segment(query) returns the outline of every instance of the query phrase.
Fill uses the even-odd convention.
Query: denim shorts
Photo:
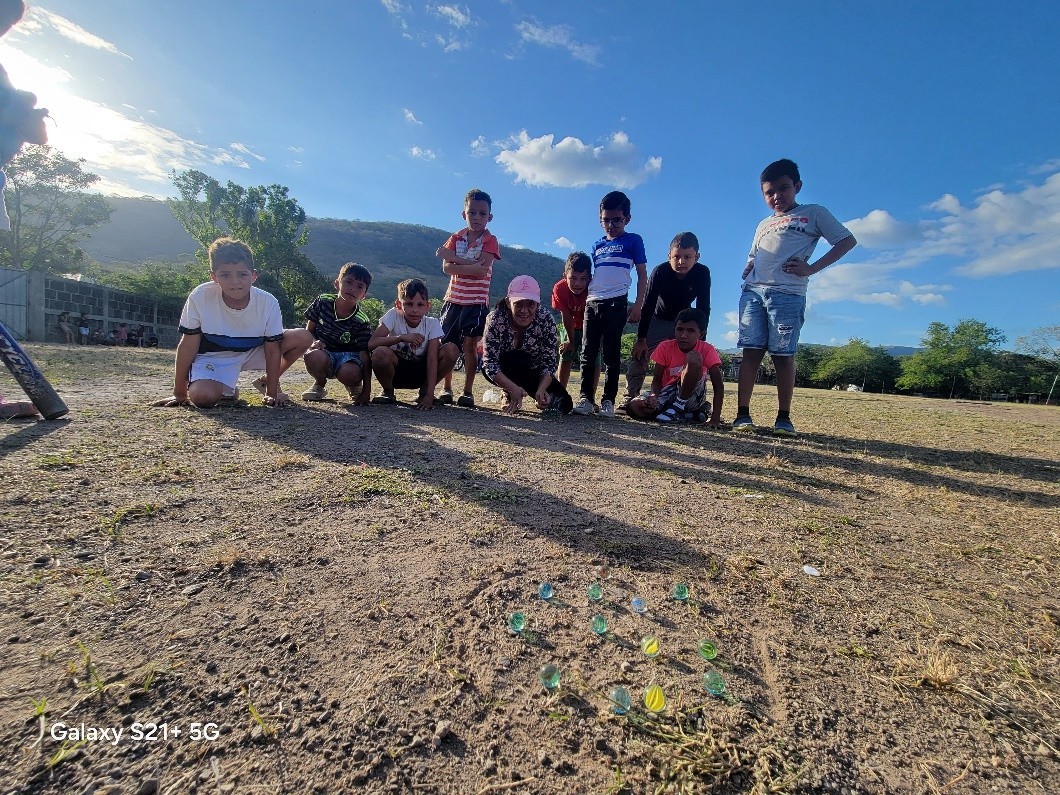
[[[338,372],[346,363],[353,362],[361,368],[363,376],[364,366],[361,360],[359,352],[338,352],[324,351],[330,356],[330,367],[328,373],[328,377],[333,378],[337,378]]]
[[[737,345],[741,348],[766,349],[771,355],[784,356],[795,356],[804,319],[806,296],[780,292],[768,287],[758,287],[744,285],[739,304],[739,337]]]

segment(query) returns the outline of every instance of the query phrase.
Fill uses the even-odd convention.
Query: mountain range
[[[427,285],[433,297],[443,297],[448,280],[434,254],[454,230],[445,230],[419,225],[391,222],[308,218],[309,242],[303,251],[325,276],[333,277],[344,262],[356,261],[369,269],[374,278],[369,294],[389,304],[396,293],[396,285],[405,278],[420,277]],[[107,197],[115,211],[108,222],[80,244],[91,259],[103,265],[139,264],[147,261],[178,262],[191,260],[199,246],[178,221],[164,202],[150,199]],[[552,285],[562,276],[564,261],[556,257],[522,248],[502,246],[501,259],[493,268],[492,293],[495,299],[502,295],[509,281],[517,275],[529,274],[539,281],[544,296],[550,294]]]

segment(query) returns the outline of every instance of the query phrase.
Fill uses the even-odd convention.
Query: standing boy
[[[699,261],[700,254],[698,238],[691,232],[683,232],[674,237],[670,245],[668,262],[657,265],[648,279],[644,311],[641,316],[627,371],[627,384],[626,403],[640,393],[646,373],[649,358],[660,342],[674,337],[674,326],[678,313],[691,307],[694,302],[703,315],[704,324],[702,331],[705,339],[710,312],[710,296],[711,282],[709,269]]]
[[[427,286],[418,278],[404,280],[397,287],[397,299],[393,307],[384,314],[368,345],[372,355],[372,366],[382,388],[382,394],[372,400],[373,404],[396,404],[395,388],[419,390],[418,409],[430,411],[435,401],[434,391],[439,379],[451,372],[459,354],[458,348],[452,343],[441,344],[443,333],[439,319],[428,316],[430,301]]]
[[[306,328],[315,339],[305,356],[305,368],[316,379],[313,387],[302,393],[302,399],[308,401],[324,400],[327,378],[337,379],[346,389],[351,401],[363,406],[368,404],[371,391],[371,366],[368,342],[373,332],[368,317],[359,308],[371,284],[371,274],[365,267],[349,261],[341,267],[335,282],[337,294],[322,294],[305,310]]]
[[[552,289],[551,304],[554,309],[560,312],[561,325],[559,381],[566,387],[570,376],[573,362],[580,357],[583,343],[583,330],[584,312],[588,295],[587,289],[591,278],[592,262],[585,252],[572,252],[566,260],[563,278],[557,281]],[[583,379],[589,377],[595,380],[599,376],[595,364],[591,372],[582,374]]]
[[[241,370],[265,370],[265,375],[254,384],[263,393],[265,406],[281,406],[288,402],[287,396],[279,390],[280,375],[303,354],[313,340],[311,334],[303,329],[284,329],[279,304],[273,295],[252,286],[258,276],[249,247],[243,242],[230,238],[219,238],[208,248],[212,281],[197,286],[188,297],[179,322],[181,337],[176,349],[173,396],[154,404],[164,406],[193,405],[200,408],[209,408],[224,400],[233,400],[238,397],[237,384]]]
[[[760,175],[761,190],[766,204],[774,212],[758,225],[743,276],[744,282],[739,307],[739,346],[743,351],[738,387],[738,412],[733,424],[733,431],[755,430],[749,408],[757,373],[766,351],[770,353],[777,374],[778,412],[773,431],[775,435],[793,437],[796,433],[789,414],[795,381],[795,355],[804,318],[808,278],[839,260],[856,245],[856,238],[821,205],[802,205],[795,202],[802,185],[797,165],[787,158],[770,164]],[[818,241],[822,236],[832,247],[813,264],[808,263]]]
[[[594,243],[592,251],[593,275],[589,285],[583,333],[581,397],[573,411],[584,416],[593,412],[596,385],[594,378],[586,378],[584,374],[591,373],[602,347],[607,373],[599,414],[603,417],[614,417],[614,403],[618,390],[622,331],[627,321],[637,323],[640,319],[645,294],[646,272],[646,257],[642,237],[624,230],[631,219],[631,202],[623,192],[616,191],[606,194],[600,204],[600,221],[606,235]],[[628,308],[627,296],[632,281],[631,274],[635,266],[638,275],[636,300],[632,308]]]
[[[465,380],[463,392],[456,402],[460,406],[471,407],[475,405],[472,390],[476,373],[477,349],[484,330],[485,320],[488,313],[489,293],[493,262],[500,259],[498,239],[488,231],[487,225],[492,219],[490,195],[478,189],[472,189],[466,194],[462,216],[468,227],[454,234],[435,253],[442,261],[442,269],[450,278],[441,313],[441,322],[444,334],[443,343],[453,343],[463,351],[465,364]],[[443,391],[437,402],[444,404],[452,403],[452,370],[445,375]]]
[[[633,418],[647,420],[654,419],[660,423],[701,422],[706,420],[706,412],[710,412],[709,427],[716,428],[720,427],[724,388],[720,356],[713,346],[701,339],[706,323],[706,318],[702,310],[689,308],[678,313],[675,323],[673,338],[661,341],[651,356],[656,366],[650,393],[645,396],[637,396],[628,404],[627,411]],[[705,387],[708,375],[712,384],[714,397],[713,406],[706,399]]]

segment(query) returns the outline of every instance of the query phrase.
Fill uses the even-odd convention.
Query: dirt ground
[[[405,405],[352,409],[342,401],[264,409],[257,399],[213,411],[145,408],[170,388],[172,351],[28,346],[70,406],[66,420],[0,422],[0,793],[652,793],[1054,793],[1060,791],[1060,610],[1056,594],[1060,553],[1060,409],[799,389],[793,412],[799,439],[581,417],[448,408],[422,414]],[[771,421],[776,390],[758,388],[752,414]],[[620,684],[632,694],[632,711],[616,716],[607,695]],[[717,698],[703,688],[707,671],[722,674],[728,694]],[[653,714],[643,700],[649,686],[661,686],[666,707]],[[560,670],[559,688],[547,692],[538,673],[548,663]],[[701,638],[713,639],[719,656],[709,663],[696,652]],[[509,631],[506,618],[518,610],[528,619],[522,635]],[[662,648],[654,660],[641,653],[641,637],[651,635]],[[297,394],[310,382],[293,370],[283,384]],[[600,604],[586,596],[607,565]],[[686,604],[669,597],[678,581],[691,588]],[[602,638],[589,629],[594,613],[608,621]],[[734,385],[728,385],[725,419],[734,416]],[[633,595],[648,601],[645,615],[630,610]],[[551,602],[537,596],[546,580],[556,589]],[[0,394],[18,395],[5,371]]]

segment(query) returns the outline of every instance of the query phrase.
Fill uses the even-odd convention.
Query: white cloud
[[[930,240],[940,251],[958,256],[965,261],[953,270],[964,276],[984,277],[1060,267],[1060,172],[1054,172],[1041,185],[1030,185],[1017,192],[991,191],[977,198],[972,206],[965,206],[954,196],[946,194],[931,206],[942,214],[942,218],[933,223]]]
[[[859,245],[868,248],[890,248],[908,243],[919,237],[919,231],[915,225],[897,221],[887,210],[877,209],[872,211],[862,218],[858,218],[845,222],[845,226],[852,232],[857,239]]]
[[[562,25],[544,27],[535,22],[525,21],[515,25],[516,29],[524,43],[536,44],[544,47],[566,49],[572,57],[589,65],[599,66],[598,57],[601,51],[600,46],[582,43],[575,40],[569,27]]]
[[[295,154],[300,154],[304,152],[304,147],[298,146],[289,146],[287,150]]]
[[[437,34],[434,37],[437,44],[442,47],[443,51],[447,53],[452,52],[456,52],[467,48],[467,43],[460,39],[453,37],[447,37]]]
[[[470,9],[465,5],[462,9],[455,5],[441,5],[430,8],[431,12],[447,21],[451,25],[458,28],[464,28],[472,22]]]
[[[661,172],[662,158],[653,156],[644,160],[626,134],[620,131],[612,134],[605,144],[593,147],[574,137],[566,137],[554,145],[555,136],[551,133],[532,139],[526,131],[522,130],[501,145],[505,147],[495,159],[506,171],[515,175],[516,181],[543,187],[584,187],[591,184],[610,186],[622,189],[632,188]]]
[[[413,112],[407,108],[403,108],[403,112],[405,120],[410,123],[417,125],[422,125],[423,123],[417,119]]]
[[[573,251],[575,248],[575,244],[570,240],[564,236],[561,236],[554,241],[554,243],[557,247],[567,249]]]
[[[408,6],[396,0],[380,0],[383,7],[399,24],[403,31],[407,31],[408,25],[404,16],[410,10]]]
[[[504,247],[520,250],[528,250],[527,246],[520,244],[510,243],[506,243]]]
[[[480,135],[470,143],[471,154],[476,157],[482,157],[490,155],[490,149],[484,136]]]
[[[248,156],[262,162],[266,161],[265,157],[252,151],[249,147],[242,143],[234,142],[228,146],[232,150]]]
[[[738,331],[727,331],[722,335],[722,339],[727,343],[729,347],[735,347],[737,344],[739,339],[739,335]]]
[[[123,52],[115,45],[96,35],[91,33],[73,22],[61,16],[38,6],[31,6],[28,10],[26,15],[14,30],[19,34],[33,33],[49,29],[70,41],[80,45],[123,57],[132,60],[131,56]]]
[[[738,328],[739,324],[739,313],[736,311],[727,311],[724,315],[726,326],[733,328]]]
[[[422,148],[418,146],[414,146],[410,148],[409,153],[412,157],[430,161],[436,159],[436,154],[430,148]]]

